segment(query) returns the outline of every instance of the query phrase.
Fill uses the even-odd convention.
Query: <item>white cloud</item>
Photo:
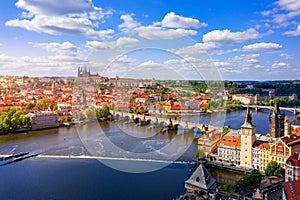
[[[162,64],[154,62],[155,61],[149,60],[147,61],[142,63],[138,66],[145,67],[161,67],[162,65]]]
[[[162,39],[169,40],[197,34],[197,30],[186,29],[189,28],[198,28],[205,25],[205,23],[201,23],[196,19],[185,17],[177,15],[173,12],[169,12],[171,13],[166,14],[164,18],[161,22],[155,22],[151,25],[143,26],[137,21],[133,18],[134,14],[125,14],[120,17],[124,22],[118,26],[121,31],[128,32],[133,32],[138,34],[139,36],[149,40],[157,40]]]
[[[245,31],[241,32],[231,32],[231,31],[227,29],[223,30],[215,30],[210,32],[203,35],[203,42],[205,43],[214,42],[212,43],[227,44],[231,44],[244,42],[248,40],[260,38],[262,35],[258,33],[255,29],[251,28]]]
[[[184,47],[176,51],[177,54],[190,55],[196,54],[200,54],[206,52],[207,50],[214,49],[220,46],[215,43],[210,42],[208,43],[197,43],[193,45]]]
[[[287,60],[288,60],[293,58],[293,55],[284,53],[281,53],[279,56]]]
[[[82,11],[92,11],[95,9],[91,1],[83,0],[75,0],[77,1],[71,0],[65,0],[62,2],[58,0],[20,0],[14,4],[19,8],[25,9],[25,10],[29,11],[34,14],[57,15],[69,14],[82,13]]]
[[[216,67],[225,67],[230,66],[230,63],[229,63],[225,61],[215,61],[214,64]]]
[[[300,34],[300,24],[299,24],[296,29],[295,31],[287,31],[283,34],[290,36],[299,36]]]
[[[261,12],[262,15],[267,17],[271,17],[273,22],[275,22],[280,27],[287,26],[291,23],[288,21],[298,16],[300,16],[300,1],[298,0],[278,0],[272,5],[276,5],[275,6],[272,10],[268,10]]]
[[[58,35],[64,34],[71,35],[81,35],[94,38],[105,38],[115,32],[111,29],[103,30],[99,30],[99,21],[95,22],[94,20],[104,20],[104,18],[111,15],[113,13],[110,11],[105,11],[101,8],[95,7],[92,3],[92,1],[82,0],[77,0],[75,4],[73,0],[67,0],[63,2],[59,0],[19,0],[15,5],[19,8],[26,10],[26,12],[23,12],[21,18],[14,19],[10,20],[5,23],[6,26],[25,28],[27,30],[43,33]]]
[[[133,30],[141,25],[140,23],[133,19],[134,14],[123,14],[125,15],[121,15],[120,19],[124,20],[123,21],[123,23],[118,26],[119,29],[126,32]]]
[[[247,60],[246,61],[246,62],[252,64],[260,62],[256,59],[252,58],[251,58]]]
[[[139,40],[135,38],[127,37],[122,37],[118,38],[116,42],[116,46],[120,48],[123,47],[131,47],[135,46],[139,44]]]
[[[197,33],[197,31],[193,30],[189,30],[180,28],[176,29],[166,29],[161,27],[151,26],[142,26],[135,29],[138,33],[138,35],[144,38],[151,40],[155,40],[164,39],[168,40],[172,39],[179,38],[191,35],[196,35]]]
[[[275,68],[273,69],[278,68],[285,68],[290,66],[286,63],[284,62],[276,62],[272,64],[272,68]]]
[[[186,17],[182,17],[184,16],[177,15],[173,12],[171,12],[166,14],[161,23],[161,24],[163,27],[174,28],[198,28],[202,27],[207,26],[207,24],[199,21],[200,20],[192,18]]]
[[[258,64],[253,67],[258,69],[259,68],[265,68],[265,67],[259,64]]]
[[[281,49],[282,47],[282,45],[276,43],[272,43],[260,42],[261,43],[256,43],[248,45],[242,47],[243,50],[247,51],[251,51],[266,50],[274,50]]]
[[[299,11],[300,9],[300,1],[298,0],[279,0],[274,4],[278,4],[280,8],[285,10],[292,11]]]
[[[37,43],[33,45],[36,47],[40,47],[47,51],[52,52],[60,53],[65,52],[63,53],[77,52],[78,50],[78,49],[75,45],[68,41],[67,42],[59,43],[54,42],[48,43]]]
[[[114,41],[108,41],[104,42],[94,41],[88,41],[86,42],[86,46],[89,48],[98,49],[96,50],[105,49],[111,49],[118,48],[131,47],[135,46],[139,44],[139,40],[135,38],[127,37],[121,37]]]
[[[76,75],[77,66],[87,62],[83,56],[79,55],[74,57],[74,56],[56,54],[52,56],[38,56],[34,57],[24,56],[17,57],[6,55],[0,54],[0,63],[1,73],[3,74],[17,76],[22,76],[26,75],[31,76],[41,76],[41,74],[44,76],[62,76]]]

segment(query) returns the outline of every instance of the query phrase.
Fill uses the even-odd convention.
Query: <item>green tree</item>
[[[222,134],[223,134],[227,133],[230,129],[230,127],[228,126],[224,126],[222,129]]]
[[[96,113],[94,109],[88,109],[88,111],[87,109],[85,113],[86,115],[89,120],[96,119]]]
[[[30,117],[26,115],[22,115],[20,118],[20,122],[22,127],[27,128],[31,127],[31,121]]]
[[[44,110],[44,109],[48,108],[49,104],[48,106],[48,101],[45,99],[42,99],[38,100],[38,102],[36,104],[37,107]]]
[[[1,113],[0,116],[0,129],[3,130],[13,131],[16,129],[24,127],[27,128],[31,126],[31,121],[29,116],[23,114],[23,113],[20,108],[14,107],[8,107],[5,113]]]
[[[66,115],[65,122],[71,122],[72,120],[72,118],[68,115],[67,117]]]
[[[75,117],[79,120],[84,120],[86,117],[82,111],[78,111],[75,116],[77,116]]]
[[[28,110],[32,109],[35,105],[35,103],[25,103],[25,109]]]
[[[197,151],[195,153],[195,157],[201,160],[205,160],[206,156],[204,150],[202,149],[197,149]]]
[[[270,162],[269,162],[265,170],[266,177],[267,176],[283,176],[284,174],[284,170],[276,161],[272,161]]]

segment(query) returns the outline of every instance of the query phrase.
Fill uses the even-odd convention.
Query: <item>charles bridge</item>
[[[171,129],[178,130],[182,129],[190,131],[194,131],[194,132],[198,130],[203,131],[217,130],[221,130],[223,128],[221,127],[217,127],[209,124],[209,125],[191,122],[181,120],[181,118],[179,117],[168,117],[170,118],[165,117],[161,117],[150,115],[137,114],[124,112],[115,111],[111,111],[111,113],[117,121],[122,119],[127,121],[132,120],[137,123],[142,123],[159,126],[160,127],[164,127],[168,126],[170,130]]]

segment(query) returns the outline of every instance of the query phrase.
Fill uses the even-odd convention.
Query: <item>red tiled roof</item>
[[[283,183],[284,189],[286,193],[287,199],[298,200],[300,200],[300,180],[296,180],[298,181],[293,181],[285,182]]]
[[[298,127],[292,131],[293,134],[300,135],[300,127]]]
[[[299,140],[300,143],[300,135],[291,134],[291,135],[283,137],[282,140],[283,142],[290,146],[290,144],[288,143],[294,142],[298,140]]]
[[[261,148],[269,149],[270,148],[270,144],[268,143],[262,143],[258,146],[261,150]]]
[[[295,152],[288,158],[287,162],[288,164],[294,166],[299,166],[300,168],[300,153]]]
[[[221,138],[220,145],[235,147],[240,147],[241,144],[240,139],[240,138],[232,136],[225,135]]]

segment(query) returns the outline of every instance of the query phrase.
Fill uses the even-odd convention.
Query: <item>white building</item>
[[[54,128],[59,126],[58,117],[58,116],[56,113],[47,111],[40,111],[38,112],[30,113],[26,114],[30,117],[31,120],[32,128],[30,129],[34,130],[50,128]]]

